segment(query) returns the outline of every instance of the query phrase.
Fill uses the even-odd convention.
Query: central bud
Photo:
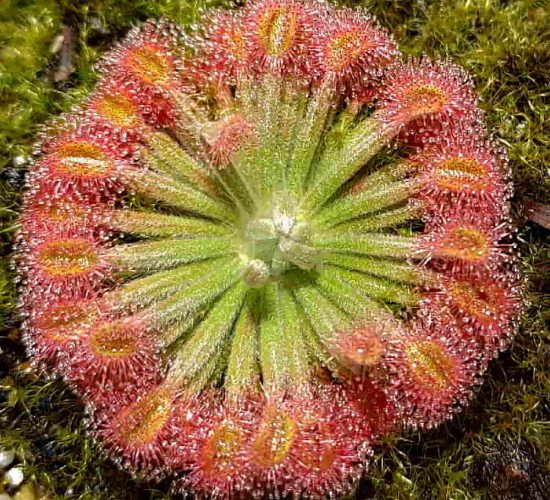
[[[282,197],[274,196],[268,206],[243,223],[241,250],[241,256],[247,264],[243,276],[245,281],[252,287],[261,287],[270,280],[276,279],[290,269],[295,268],[306,270],[313,270],[317,264],[317,250],[310,245],[311,235],[311,228],[309,223],[301,218],[297,210],[297,203]]]

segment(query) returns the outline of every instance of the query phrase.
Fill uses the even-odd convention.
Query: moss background
[[[548,128],[550,121],[550,3],[540,0],[364,0],[343,3],[365,6],[393,31],[405,53],[451,56],[474,75],[490,125],[509,150],[516,188],[514,215],[520,228],[518,239],[526,277],[529,308],[522,321],[520,331],[510,350],[493,363],[486,381],[470,409],[433,432],[390,439],[380,447],[355,498],[398,499],[473,499],[542,500],[550,498],[550,340],[549,231],[533,221],[548,225],[550,217],[550,134]],[[0,448],[15,449],[26,479],[19,492],[9,491],[16,499],[169,499],[164,488],[140,485],[105,459],[90,440],[85,437],[81,406],[61,383],[36,379],[29,371],[19,339],[15,289],[9,258],[22,182],[35,135],[45,121],[67,109],[94,86],[93,62],[133,25],[150,17],[166,16],[188,25],[198,20],[203,9],[229,3],[218,0],[0,0]],[[0,475],[0,494],[5,488]]]

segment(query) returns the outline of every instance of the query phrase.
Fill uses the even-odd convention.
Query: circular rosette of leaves
[[[435,426],[467,403],[490,359],[507,345],[519,309],[518,276],[514,264],[508,201],[511,192],[505,157],[485,129],[470,76],[452,62],[402,58],[391,35],[363,10],[338,9],[315,1],[257,0],[236,11],[208,13],[199,32],[192,35],[167,22],[148,22],[134,30],[101,61],[99,85],[78,108],[65,115],[45,132],[38,156],[29,173],[17,244],[26,340],[35,367],[46,374],[62,376],[87,403],[93,433],[117,462],[141,477],[170,478],[174,489],[207,498],[282,496],[322,498],[351,492],[381,436],[410,428]]]

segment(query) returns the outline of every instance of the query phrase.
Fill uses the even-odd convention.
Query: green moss
[[[44,0],[26,5],[22,2],[8,1],[0,15],[0,56],[2,67],[0,71],[0,89],[3,105],[0,109],[0,121],[2,125],[0,136],[0,150],[2,166],[6,166],[12,157],[29,152],[29,144],[36,133],[38,124],[46,120],[50,114],[56,112],[54,104],[54,89],[47,77],[47,67],[49,59],[49,48],[59,24],[59,13],[53,1]]]
[[[452,57],[473,73],[490,125],[501,143],[507,145],[516,188],[514,207],[520,229],[518,241],[527,282],[527,309],[511,350],[494,361],[486,381],[470,408],[451,422],[431,432],[391,439],[377,452],[357,497],[387,499],[445,499],[544,498],[550,486],[544,482],[549,473],[550,427],[550,372],[550,334],[546,324],[550,318],[547,282],[549,249],[545,239],[549,234],[541,228],[523,222],[522,211],[524,197],[550,204],[550,145],[543,118],[549,116],[550,18],[545,0],[439,0],[364,0],[342,2],[367,7],[384,25],[392,29],[405,53],[417,55],[426,50],[431,56]],[[83,430],[82,408],[60,383],[38,380],[28,373],[19,339],[15,311],[16,294],[9,262],[21,184],[21,173],[40,127],[76,102],[92,88],[94,80],[93,64],[101,54],[133,25],[148,18],[166,16],[189,25],[198,18],[202,9],[229,3],[216,0],[94,0],[90,2],[66,0],[5,0],[0,11],[0,163],[1,174],[0,199],[0,256],[0,319],[4,332],[0,338],[0,447],[15,448],[29,481],[48,498],[77,498],[81,499],[168,498],[164,488],[139,485],[101,456]],[[55,40],[67,27],[71,36],[68,52]],[[68,61],[75,70],[59,79],[59,71]]]

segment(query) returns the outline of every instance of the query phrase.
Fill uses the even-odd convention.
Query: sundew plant
[[[392,37],[368,13],[309,0],[255,0],[236,10],[207,12],[198,30],[189,32],[167,21],[150,21],[135,29],[99,63],[100,81],[83,103],[50,126],[41,139],[37,159],[29,171],[16,247],[25,338],[34,367],[46,376],[61,376],[87,405],[89,430],[115,462],[141,478],[170,481],[174,491],[203,498],[332,498],[351,492],[384,436],[437,426],[469,402],[491,359],[508,345],[521,306],[510,215],[511,187],[505,154],[486,129],[470,76],[452,61],[402,57]]]

